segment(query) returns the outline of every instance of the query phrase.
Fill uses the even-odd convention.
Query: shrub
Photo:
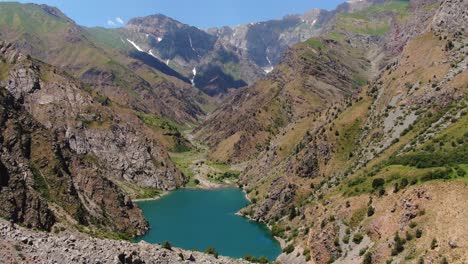
[[[378,190],[376,189],[381,189],[384,185],[385,184],[385,180],[381,178],[377,178],[373,180],[372,185],[373,189]]]
[[[283,250],[284,253],[289,254],[293,252],[295,248],[293,244],[289,244],[291,245],[286,246]]]
[[[406,241],[399,236],[399,233],[396,233],[394,238],[394,242],[395,242],[394,246],[392,250],[392,256],[395,256],[402,252],[404,249],[404,245]]]
[[[441,264],[448,264],[448,261],[446,257],[443,257],[441,261]]]
[[[412,234],[407,231],[406,232],[406,240],[409,241],[413,239],[414,238]]]
[[[346,244],[348,244],[350,239],[350,235],[348,234],[346,234],[343,239],[343,243]]]
[[[260,256],[257,260],[258,263],[263,263],[261,264],[269,263],[269,260],[264,256]]]
[[[295,208],[293,206],[293,209],[292,207],[289,215],[289,219],[290,221],[294,219],[297,215],[297,212]]]
[[[363,235],[359,233],[356,233],[353,237],[353,241],[355,244],[359,244],[361,243],[363,239]]]
[[[375,209],[371,206],[369,206],[368,209],[367,214],[369,217],[373,215],[374,215],[375,211]]]
[[[369,252],[367,253],[366,253],[364,257],[363,264],[372,264],[372,256]]]
[[[419,229],[417,229],[415,234],[416,238],[421,238],[422,234],[422,230],[418,228]]]
[[[172,250],[172,246],[171,245],[168,241],[164,241],[161,246],[163,246],[161,247],[168,250]]]
[[[456,172],[459,177],[464,177],[466,174],[465,170],[460,167],[461,166],[456,166],[455,169]]]
[[[206,249],[205,252],[207,254],[215,256],[215,258],[218,258],[218,253],[214,247],[210,247]]]
[[[409,182],[407,178],[402,178],[401,182],[400,183],[400,188],[402,189],[408,186]]]
[[[436,239],[435,238],[431,241],[431,245],[430,247],[433,251],[437,246],[438,248],[438,244]]]
[[[450,177],[451,169],[445,168],[443,169],[436,169],[428,172],[421,177],[421,181],[424,182],[432,180],[443,179],[450,179]]]

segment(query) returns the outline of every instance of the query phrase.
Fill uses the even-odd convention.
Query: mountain
[[[4,205],[0,211],[1,216],[31,227],[48,230],[57,222],[63,225],[72,224],[79,224],[90,232],[103,231],[130,236],[141,234],[148,228],[139,208],[132,203],[129,195],[137,195],[153,190],[171,190],[183,185],[186,179],[172,163],[156,131],[147,125],[146,119],[141,120],[130,110],[116,104],[77,81],[62,70],[36,60],[20,52],[9,43],[1,43],[0,48],[2,63],[1,72],[1,146],[3,150],[0,156],[0,167],[2,175],[0,200]]]
[[[121,37],[136,48],[164,62],[191,80],[192,84],[211,96],[227,92],[229,88],[238,88],[254,82],[263,76],[262,71],[240,50],[232,46],[223,44],[215,37],[197,28],[179,22],[163,15],[153,15],[148,17],[136,18],[129,21],[127,25],[116,31]]]
[[[468,2],[452,0],[358,0],[346,2],[332,11],[314,10],[302,15],[293,15],[277,20],[204,31],[161,15],[136,18],[120,29],[83,28],[54,8],[35,4],[0,3],[0,38],[9,41],[0,43],[0,203],[0,216],[10,221],[0,220],[0,259],[16,261],[45,261],[88,262],[97,258],[122,263],[156,262],[244,263],[222,257],[218,259],[203,254],[143,243],[133,244],[115,239],[128,239],[147,231],[148,225],[133,199],[154,197],[161,193],[186,186],[212,188],[223,183],[236,184],[245,191],[251,203],[238,212],[251,220],[265,223],[284,248],[277,261],[284,263],[467,263],[468,171],[468,44],[465,30]],[[48,251],[45,257],[37,252]]]
[[[275,235],[287,241],[285,257],[290,263],[372,263],[425,261],[462,263],[467,261],[466,248],[462,246],[466,232],[461,220],[468,210],[461,197],[468,197],[466,185],[467,166],[467,107],[468,77],[466,69],[466,37],[463,22],[466,3],[450,1],[416,1],[399,1],[359,2],[359,8],[348,8],[332,17],[318,36],[289,48],[278,65],[265,80],[237,91],[215,111],[195,131],[197,137],[211,146],[211,159],[238,164],[244,168],[239,183],[254,203],[242,211],[244,215],[256,221],[268,223]]]
[[[23,52],[57,67],[64,68],[86,84],[114,101],[133,109],[172,119],[177,122],[195,122],[199,116],[204,113],[201,107],[205,99],[194,90],[186,80],[162,63],[158,63],[157,59],[149,60],[146,56],[142,62],[140,54],[135,54],[133,48],[127,48],[123,53],[118,49],[120,41],[107,45],[96,41],[94,36],[61,13],[58,9],[43,5],[11,3],[0,3],[0,37],[14,44],[16,48]]]
[[[222,41],[245,51],[255,63],[268,73],[280,62],[281,57],[287,48],[294,44],[305,41],[310,38],[319,34],[321,25],[329,18],[329,12],[322,10],[312,10],[303,15],[293,15],[287,16],[282,19],[262,22],[258,22],[232,27],[213,28],[206,30],[211,34],[218,37]]]

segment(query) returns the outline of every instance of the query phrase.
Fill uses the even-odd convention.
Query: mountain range
[[[225,175],[245,191],[252,203],[239,212],[249,219],[267,224],[274,236],[284,242],[284,253],[277,259],[283,263],[464,263],[468,261],[468,231],[463,221],[467,218],[468,136],[467,103],[468,81],[468,39],[466,35],[468,2],[463,0],[361,0],[347,2],[330,11],[315,9],[300,15],[290,15],[280,19],[243,25],[202,30],[160,14],[131,19],[124,27],[112,29],[81,27],[56,8],[38,4],[0,3],[0,203],[0,216],[27,228],[59,233],[63,230],[90,239],[99,239],[100,248],[109,239],[130,239],[147,231],[148,225],[134,199],[152,198],[164,191],[214,182],[223,184]],[[149,250],[160,263],[183,262],[186,251],[155,257],[161,248],[154,246]],[[138,244],[135,253],[124,253],[149,264],[152,259],[143,253],[148,246]],[[11,246],[0,252],[0,258],[18,261],[18,250]],[[22,251],[28,261],[40,257],[29,247]],[[216,263],[216,259],[193,252],[199,262]],[[0,231],[4,241],[23,239],[20,233],[15,237]],[[17,229],[31,237],[31,248],[38,243],[29,230]],[[89,249],[88,256],[102,254]]]

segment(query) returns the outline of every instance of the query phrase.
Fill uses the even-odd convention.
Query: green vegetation
[[[358,233],[356,233],[355,235],[354,233],[353,239],[352,239],[355,244],[360,244],[362,242],[363,238],[364,238],[362,234]]]
[[[394,256],[395,256],[402,252],[405,248],[404,247],[405,242],[406,244],[406,240],[401,238],[399,235],[399,233],[396,233],[394,238],[394,242],[395,242],[393,247],[391,251],[391,255]]]
[[[321,50],[321,49],[325,48],[325,45],[323,44],[321,39],[317,38],[311,38],[305,42],[308,46],[312,47],[312,48]]]
[[[436,239],[434,237],[432,241],[431,240],[431,245],[430,247],[433,251],[437,246],[438,248],[438,243]]]
[[[0,8],[0,24],[5,25],[9,25],[10,27],[18,32],[41,34],[49,35],[52,32],[56,32],[65,29],[69,22],[63,17],[49,15],[41,8],[37,5],[30,4],[22,5],[19,3],[8,2],[6,3],[2,3],[2,8]]]
[[[366,253],[364,257],[363,264],[372,264],[372,257],[371,253]]]
[[[158,197],[161,193],[161,191],[157,189],[151,188],[140,188],[141,192],[137,194],[136,199],[148,199]]]
[[[376,36],[382,36],[387,33],[390,27],[391,19],[390,13],[395,15],[401,20],[409,14],[408,7],[409,2],[402,0],[400,1],[392,1],[387,3],[374,5],[361,11],[350,13],[346,13],[338,15],[338,25],[340,29],[357,34]],[[381,19],[383,15],[385,19]],[[378,17],[378,20],[373,18]]]
[[[428,145],[425,149],[425,151],[415,153],[411,153],[391,158],[389,162],[392,165],[398,164],[399,165],[405,165],[420,168],[428,168],[441,167],[449,165],[464,164],[468,164],[468,147],[464,144],[447,153],[445,150],[437,151],[432,152],[432,145]],[[468,132],[467,137],[468,139]]]
[[[144,123],[150,127],[164,129],[164,130],[179,131],[179,126],[177,125],[172,121],[166,118],[161,118],[151,114],[146,114],[138,111],[137,115],[143,123]]]
[[[293,244],[290,244],[284,248],[283,251],[284,253],[289,254],[293,252],[295,248]]]
[[[31,171],[33,175],[34,185],[36,189],[40,194],[41,192],[41,196],[48,200],[52,199],[51,198],[49,191],[49,188],[45,178],[43,177],[41,173],[36,167],[34,164],[30,163],[30,165]]]
[[[164,241],[161,245],[161,247],[168,250],[172,250],[172,246],[171,245],[168,241]]]
[[[269,261],[266,257],[262,256],[261,256],[257,258],[251,255],[247,255],[243,257],[245,258],[244,259],[252,263],[269,263]]]
[[[355,228],[359,225],[365,217],[365,216],[367,212],[367,207],[362,207],[354,212],[349,222],[349,226],[354,229]]]
[[[218,253],[214,247],[210,247],[206,249],[205,252],[207,254],[215,256],[215,258],[218,258],[219,254]]]

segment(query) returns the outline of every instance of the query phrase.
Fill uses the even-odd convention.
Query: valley
[[[0,2],[0,203],[0,263],[52,263],[66,258],[66,263],[288,263],[294,264],[363,263],[468,263],[468,230],[464,223],[468,216],[468,40],[466,36],[468,2],[464,0],[365,0],[345,2],[333,10],[313,10],[279,19],[229,27],[200,29],[160,14],[134,18],[120,28],[82,27],[55,7],[33,4]]]

